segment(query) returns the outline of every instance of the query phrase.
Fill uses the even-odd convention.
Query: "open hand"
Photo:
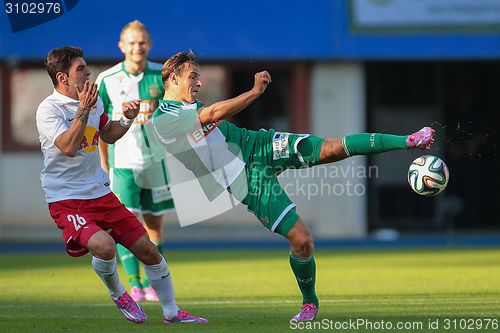
[[[77,85],[75,85],[76,87],[79,98],[80,103],[80,107],[90,109],[96,104],[98,97],[98,88],[96,84],[94,83],[89,83],[89,81],[85,81],[84,85],[82,90],[81,91]]]

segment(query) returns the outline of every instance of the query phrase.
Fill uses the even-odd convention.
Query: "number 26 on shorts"
[[[72,223],[73,223],[75,231],[78,231],[82,226],[86,225],[87,222],[84,217],[80,216],[79,214],[75,214],[75,215],[70,214],[68,215],[67,216],[67,220]]]

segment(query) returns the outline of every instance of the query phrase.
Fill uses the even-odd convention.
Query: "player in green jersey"
[[[342,138],[322,138],[307,134],[285,133],[267,130],[252,131],[239,127],[225,120],[245,108],[263,93],[271,82],[271,75],[266,71],[255,74],[253,88],[239,96],[204,107],[196,100],[202,85],[200,79],[200,68],[193,53],[180,52],[167,60],[163,66],[162,75],[165,87],[165,95],[154,115],[153,124],[167,151],[194,174],[208,199],[212,201],[221,193],[228,191],[261,221],[265,227],[287,238],[290,244],[290,264],[303,297],[303,304],[299,313],[291,319],[298,321],[314,320],[320,305],[315,290],[316,267],[313,255],[313,237],[295,210],[295,206],[282,189],[277,179],[278,174],[288,168],[303,168],[338,161],[354,155],[375,154],[397,149],[430,149],[435,131],[427,126],[414,134],[402,136],[376,133],[365,133],[349,135]]]
[[[140,21],[132,21],[122,29],[120,36],[119,47],[126,59],[100,74],[96,82],[99,86],[99,94],[103,102],[105,111],[111,119],[115,119],[120,114],[123,102],[137,99],[141,100],[140,112],[127,134],[121,141],[109,146],[100,145],[101,157],[103,168],[109,171],[111,182],[111,188],[123,204],[141,220],[141,216],[150,238],[162,253],[162,219],[165,212],[174,208],[166,176],[166,168],[162,159],[164,155],[164,150],[155,135],[150,135],[151,126],[150,121],[153,114],[158,105],[158,99],[162,97],[164,90],[161,75],[161,65],[146,60],[152,44],[149,33],[145,26]],[[157,301],[158,297],[146,277],[141,281],[139,262],[135,256],[123,246],[118,245],[118,254],[127,274],[131,287],[130,294],[135,301]],[[139,174],[155,164],[159,164],[159,169],[164,182],[154,187],[148,186],[138,180]]]

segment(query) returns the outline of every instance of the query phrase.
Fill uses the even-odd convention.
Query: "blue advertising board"
[[[122,57],[117,45],[119,32],[126,23],[136,19],[142,21],[150,30],[154,44],[151,53],[152,58],[160,61],[181,50],[195,50],[202,60],[294,60],[377,59],[477,58],[500,59],[500,17],[479,12],[472,17],[433,7],[437,14],[429,18],[425,11],[431,7],[414,8],[410,6],[412,0],[317,0],[313,2],[303,0],[203,1],[199,0],[183,1],[151,1],[113,0],[100,1],[80,0],[4,0],[0,21],[0,59],[40,60],[44,58],[50,49],[65,45],[81,46],[85,51],[87,60],[114,60]],[[479,2],[484,6],[494,6],[497,0],[440,0],[445,2],[458,1],[468,5]],[[415,15],[399,15],[406,8]],[[408,17],[407,21],[401,21],[398,17]],[[425,5],[427,0],[420,0]]]

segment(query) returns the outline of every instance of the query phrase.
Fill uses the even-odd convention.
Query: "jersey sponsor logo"
[[[220,121],[216,121],[218,122],[211,123],[205,126],[200,129],[198,129],[189,134],[189,137],[196,143],[200,142],[202,140],[207,136],[214,130],[215,130],[220,123]]]
[[[283,158],[288,158],[289,156],[289,133],[281,132],[276,132],[273,138],[273,160],[275,160]]]
[[[151,120],[155,111],[157,107],[157,101],[155,100],[142,100],[140,104],[140,110],[137,116],[134,121],[134,124],[142,125],[143,124],[151,124]],[[121,111],[120,113],[116,112],[115,114],[118,118],[119,119],[122,115]],[[124,104],[126,103],[122,103],[122,107]]]
[[[80,145],[80,149],[88,153],[94,152],[97,148],[99,141],[99,133],[96,128],[95,128],[91,126],[87,126],[85,130],[84,137],[83,137]]]

